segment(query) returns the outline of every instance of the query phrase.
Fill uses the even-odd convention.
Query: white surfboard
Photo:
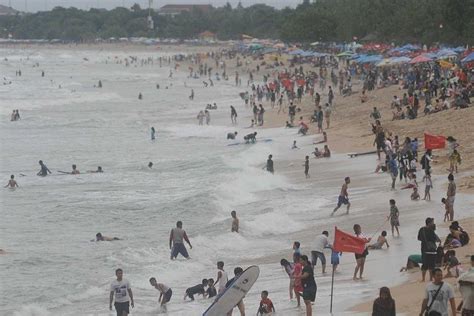
[[[245,270],[214,302],[203,314],[203,316],[221,316],[225,315],[242,300],[251,288],[258,278],[260,271],[258,266],[251,266]]]

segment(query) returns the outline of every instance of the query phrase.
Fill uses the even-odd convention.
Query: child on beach
[[[259,307],[257,314],[261,316],[262,315],[271,315],[275,310],[274,306],[272,302],[268,297],[268,291],[262,291],[261,294],[261,299]]]
[[[448,271],[444,278],[453,277],[454,277],[458,278],[461,273],[463,272],[461,266],[461,265],[455,255],[456,255],[454,250],[448,250],[445,255],[446,259],[445,258],[444,270]]]
[[[415,187],[414,186],[413,191],[411,195],[411,200],[418,200],[420,199],[420,195],[419,195],[417,187]]]
[[[205,290],[204,288],[208,285],[208,281],[207,279],[203,279],[201,284],[196,285],[187,289],[186,290],[185,294],[183,299],[186,300],[186,297],[188,297],[192,300],[190,301],[194,301],[194,295],[198,294],[203,295],[204,298],[207,295]]]
[[[295,241],[292,248],[293,250],[293,258],[296,255],[302,256],[301,255],[300,242],[296,241]]]
[[[425,181],[425,194],[423,200],[427,200],[430,201],[431,199],[430,193],[430,189],[433,187],[431,177],[430,171],[426,169],[425,176],[423,177],[423,181]]]
[[[446,198],[442,198],[441,200],[442,204],[444,204],[445,209],[445,213],[443,221],[445,221],[443,222],[449,221],[449,209]]]
[[[290,280],[289,285],[289,292],[290,300],[294,299],[293,298],[294,284],[295,280],[293,276],[294,270],[294,264],[290,263],[289,261],[285,259],[281,259],[280,264],[285,270],[285,271],[288,275]]]
[[[214,284],[214,281],[211,277],[208,281],[208,287],[206,291],[206,294],[207,298],[211,298],[216,296],[217,295],[217,291]]]
[[[398,237],[400,236],[399,231],[399,211],[396,205],[396,203],[394,199],[392,199],[389,201],[390,205],[390,213],[387,219],[390,219],[390,221],[392,232],[392,236],[394,236],[394,228],[396,229]]]
[[[342,254],[342,252],[339,252],[332,250],[331,257],[331,264],[333,268],[333,271],[336,272],[337,270],[337,268],[340,262],[340,257]]]
[[[368,249],[382,249],[383,245],[386,244],[388,249],[389,247],[389,245],[387,239],[386,240],[387,233],[386,231],[382,231],[381,235],[378,237],[377,242],[373,244],[368,246]]]
[[[304,166],[303,164],[304,168],[305,177],[308,178],[310,177],[309,172],[309,156],[306,156],[305,159]]]
[[[158,301],[160,304],[162,311],[166,312],[167,308],[166,309],[166,305],[170,300],[172,296],[172,289],[167,286],[161,283],[157,283],[157,282],[156,278],[152,277],[149,280],[150,284],[161,293],[160,294]]]
[[[301,280],[301,276],[303,268],[302,263],[301,265],[300,258],[301,257],[299,254],[295,254],[294,257],[294,267],[293,271],[294,287],[294,291],[297,301],[297,307],[300,307],[300,293],[302,293],[304,289]]]

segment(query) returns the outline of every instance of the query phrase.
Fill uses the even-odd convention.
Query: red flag
[[[340,230],[335,227],[335,233],[333,247],[333,251],[344,252],[350,252],[358,254],[362,254],[365,249],[365,245],[367,241],[366,239],[356,237]]]
[[[425,133],[424,136],[425,149],[440,149],[445,148],[445,144],[446,138],[443,136],[433,135]]]

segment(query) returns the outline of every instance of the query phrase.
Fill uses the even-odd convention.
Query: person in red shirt
[[[294,255],[294,264],[293,277],[295,281],[294,286],[294,291],[297,301],[297,307],[300,307],[300,296],[304,289],[301,280],[301,276],[303,267],[301,263],[300,262],[300,255],[296,253]]]
[[[275,312],[275,310],[274,306],[272,302],[268,297],[268,291],[262,291],[261,295],[261,299],[259,308],[257,314],[260,315],[269,315],[273,312]]]

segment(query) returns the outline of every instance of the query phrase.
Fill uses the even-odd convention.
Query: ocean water
[[[108,310],[109,283],[114,279],[114,270],[120,267],[132,285],[136,306],[131,315],[156,315],[158,292],[149,285],[148,279],[153,276],[173,289],[173,297],[168,307],[168,315],[200,315],[212,301],[200,298],[193,302],[182,302],[185,289],[199,283],[202,278],[216,278],[216,262],[223,259],[230,277],[234,267],[258,264],[262,274],[245,300],[248,314],[257,311],[260,291],[268,290],[280,315],[301,315],[303,311],[289,301],[287,291],[288,279],[279,265],[280,257],[290,258],[292,241],[302,239],[304,252],[309,253],[311,237],[337,225],[349,230],[355,220],[376,228],[386,217],[388,189],[379,187],[390,180],[373,179],[350,192],[354,206],[354,217],[328,216],[337,198],[342,179],[347,175],[365,177],[372,171],[373,156],[347,162],[347,156],[335,154],[331,161],[311,161],[312,181],[292,181],[303,176],[303,157],[312,150],[312,137],[297,138],[295,129],[258,129],[259,137],[273,139],[273,142],[231,146],[235,141],[225,140],[227,132],[239,131],[240,137],[254,130],[248,128],[250,110],[245,108],[238,95],[245,87],[235,88],[231,82],[215,81],[215,87],[202,88],[202,80],[187,78],[187,71],[174,71],[173,78],[167,78],[172,65],[125,66],[114,62],[131,55],[143,58],[161,56],[158,52],[150,50],[128,51],[91,49],[1,48],[0,53],[0,73],[6,85],[0,85],[0,179],[6,183],[10,174],[15,174],[20,189],[1,191],[0,247],[9,253],[0,257],[0,314],[20,316],[71,315],[116,315]],[[374,254],[369,258],[368,281],[355,283],[351,281],[354,262],[351,254],[344,255],[336,279],[335,311],[340,315],[352,304],[373,295],[381,285],[401,280],[397,270],[406,262],[406,255],[418,250],[418,243],[405,243],[398,239],[388,254]],[[169,261],[168,234],[178,220],[182,220],[193,245],[190,260]],[[329,313],[330,276],[322,276],[317,266],[318,294],[314,309],[317,316]],[[219,108],[211,112],[211,126],[198,126],[196,115],[206,104],[216,102]],[[241,234],[230,233],[230,210],[236,210],[241,221]],[[426,210],[413,206],[406,222],[421,223]],[[271,175],[261,169],[270,153],[275,156],[277,174]],[[41,158],[54,174],[44,178],[36,176]],[[123,240],[113,242],[91,242],[97,232]],[[234,105],[239,114],[237,127],[231,126],[229,105]],[[76,176],[62,175],[57,171],[70,171],[74,163],[82,173]],[[22,119],[16,122],[9,122],[12,109],[19,109]],[[157,130],[156,140],[151,142],[149,130],[152,125]],[[300,151],[289,151],[293,139],[297,139]],[[105,170],[103,174],[84,173],[100,166]],[[195,92],[194,102],[188,99],[192,87]],[[103,82],[103,89],[94,88],[99,79]],[[405,231],[414,234],[418,224]],[[17,69],[22,69],[22,77],[14,76]],[[147,168],[148,161],[155,163],[152,169]],[[139,91],[143,94],[143,100],[138,100]],[[284,176],[278,169],[287,169]]]

